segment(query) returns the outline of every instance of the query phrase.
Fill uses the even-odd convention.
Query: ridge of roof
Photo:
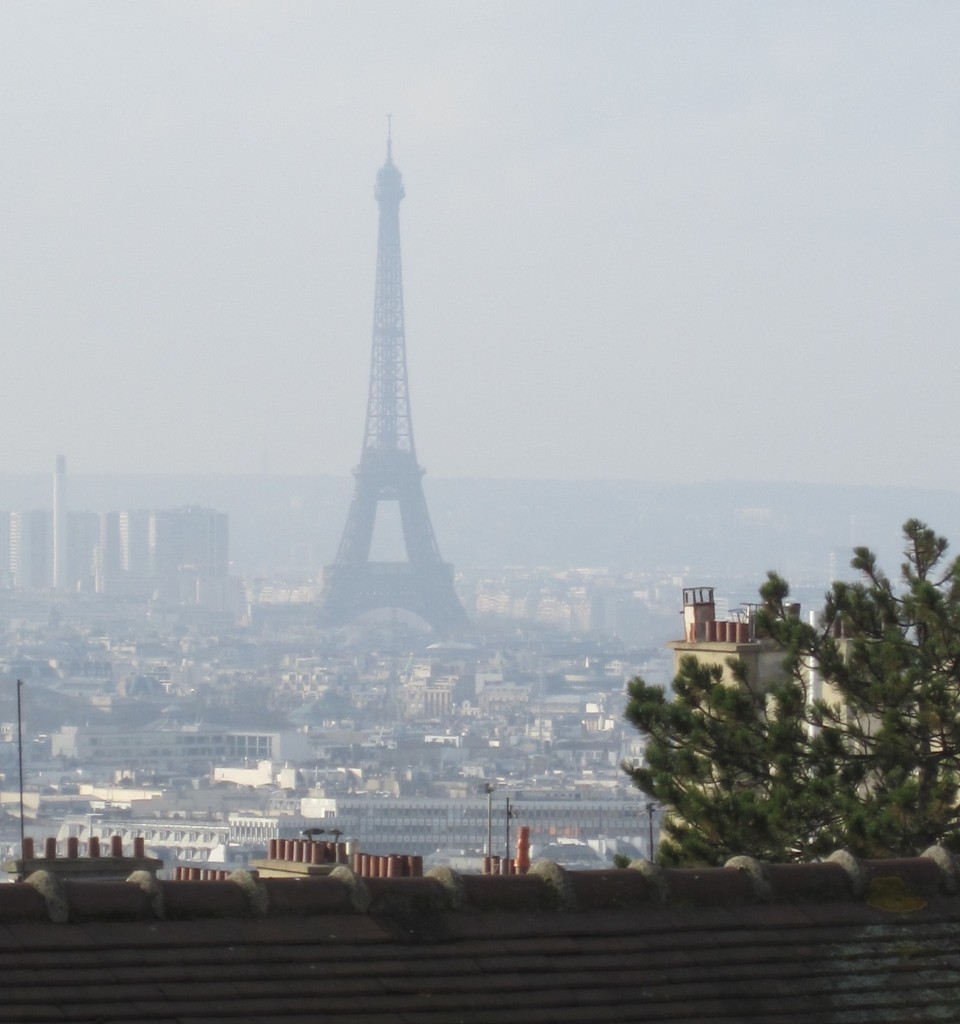
[[[724,867],[664,868],[636,860],[629,867],[587,871],[567,870],[549,860],[535,863],[526,875],[471,875],[440,867],[423,877],[361,878],[344,865],[323,877],[258,878],[255,873],[238,870],[223,880],[160,880],[148,871],[135,871],[125,880],[80,880],[39,870],[20,883],[0,886],[0,925],[16,922],[57,923],[244,918],[321,917],[325,915],[407,915],[413,912],[588,912],[621,909],[749,907],[804,903],[837,904],[866,903],[877,909],[903,912],[923,908],[933,897],[958,894],[960,859],[942,847],[931,847],[919,857],[863,861],[842,850],[823,861],[804,864],[766,864],[747,857],[734,857]]]
[[[958,860],[935,847],[919,857],[871,861],[839,852],[824,862],[784,866],[735,857],[723,868],[661,869],[640,861],[625,869],[570,871],[544,860],[520,875],[468,875],[441,868],[424,877],[360,877],[341,864],[326,876],[259,878],[247,871],[222,879],[160,880],[143,870],[123,880],[83,880],[48,869],[0,889],[0,950],[3,954],[0,1024],[130,1024],[319,1024],[517,1024],[582,1024],[739,1024],[746,1020],[774,1024],[925,1024],[960,1020],[960,897],[957,893]]]

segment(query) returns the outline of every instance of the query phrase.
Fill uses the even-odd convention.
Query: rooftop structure
[[[325,878],[261,879],[242,871],[225,880],[162,881],[137,872],[124,882],[79,882],[40,872],[23,884],[0,886],[0,937],[4,951],[4,993],[0,1021],[183,1022],[390,1024],[511,1024],[531,1022],[738,1022],[842,1024],[952,1021],[960,1017],[960,905],[957,860],[936,847],[917,859],[861,862],[841,853],[822,863],[774,866],[739,857],[723,868],[658,870],[645,863],[599,872],[568,872],[543,861],[525,875],[461,875],[444,869],[423,877],[360,878],[341,865]]]
[[[703,664],[723,666],[725,677],[729,677],[728,658],[738,658],[745,664],[747,682],[751,689],[758,691],[779,672],[784,654],[771,644],[756,637],[754,618],[750,612],[738,613],[730,619],[723,620],[717,619],[714,589],[709,586],[683,589],[683,609],[684,635],[682,640],[669,642],[667,646],[674,651],[674,675],[679,671],[680,660],[687,655],[694,655]]]
[[[66,857],[58,857],[58,843],[55,837],[47,838],[44,845],[44,856],[35,856],[34,843],[30,837],[24,838],[22,857],[2,862],[2,870],[19,882],[41,872],[61,880],[122,880],[138,870],[155,876],[164,864],[160,859],[146,856],[143,839],[134,840],[125,855],[122,837],[114,834],[102,848],[99,837],[91,838],[82,851],[80,841],[73,836],[64,844]]]

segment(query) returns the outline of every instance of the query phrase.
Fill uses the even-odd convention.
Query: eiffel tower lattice
[[[342,625],[371,610],[389,608],[405,609],[423,618],[437,633],[448,635],[468,627],[468,619],[453,587],[453,566],[442,560],[431,524],[422,486],[423,469],[417,463],[410,409],[405,340],[399,220],[399,205],[404,196],[402,177],[392,159],[392,141],[388,135],[386,162],[377,174],[375,195],[379,208],[379,222],[372,352],[364,438],[360,462],[355,471],[355,488],[346,524],[334,563],[324,568],[324,587],[321,599],[321,621],[329,625]],[[388,500],[397,502],[407,558],[406,562],[377,562],[369,559],[379,504]]]

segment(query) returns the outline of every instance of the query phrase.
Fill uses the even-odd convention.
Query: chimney
[[[163,860],[145,856],[142,845],[138,847],[135,839],[134,856],[123,856],[122,837],[114,834],[111,838],[111,856],[102,856],[98,837],[91,837],[87,843],[88,857],[80,856],[80,843],[78,837],[69,837],[65,843],[66,857],[58,857],[56,837],[47,837],[43,842],[44,857],[35,856],[34,843],[30,837],[24,839],[22,858],[4,861],[0,867],[20,882],[39,870],[57,875],[60,879],[93,880],[123,880],[136,871],[148,871],[155,876],[163,867]]]
[[[707,640],[710,629],[709,623],[715,623],[715,611],[714,588],[710,587],[700,587],[696,588],[683,588],[684,641],[695,642]]]

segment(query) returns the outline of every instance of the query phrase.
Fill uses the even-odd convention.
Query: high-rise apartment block
[[[95,577],[100,530],[99,515],[93,512],[67,512],[64,527],[63,578],[59,584],[55,583],[56,589],[64,591],[91,591]]]
[[[12,586],[23,589],[48,589],[52,581],[51,570],[52,560],[51,513],[47,510],[11,511],[9,522],[9,567]]]
[[[221,609],[230,606],[228,518],[225,513],[196,506],[157,511],[140,509],[105,512],[70,512],[66,498],[66,464],[63,456],[58,456],[54,475],[52,509],[0,512],[0,581],[19,589],[63,593],[93,591],[142,599],[156,593],[177,604],[211,604]],[[208,581],[213,581],[213,598],[203,596],[211,589]]]
[[[54,590],[61,591],[67,586],[68,566],[68,543],[67,536],[68,530],[66,488],[66,464],[64,455],[57,455],[53,491],[53,522],[52,581]]]
[[[149,550],[151,575],[161,576],[182,571],[192,571],[201,576],[216,577],[226,576],[228,572],[228,522],[226,514],[211,509],[190,506],[182,508],[155,512],[151,514],[149,526]]]
[[[101,516],[98,552],[98,588],[101,592],[139,594],[156,589],[158,585],[170,586],[182,575],[194,579],[221,579],[227,577],[229,570],[229,540],[228,515],[211,509],[188,505],[182,508],[156,511],[133,510],[105,513]]]

